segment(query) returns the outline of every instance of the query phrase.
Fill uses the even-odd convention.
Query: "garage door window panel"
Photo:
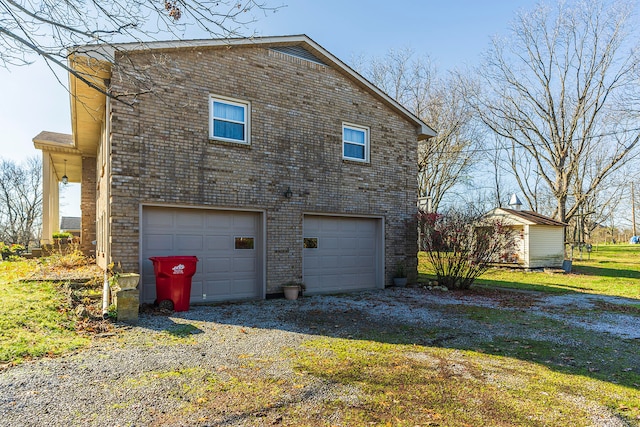
[[[318,238],[314,238],[304,238],[304,248],[307,249],[317,249],[318,247]]]
[[[254,238],[252,237],[235,237],[235,249],[238,250],[253,250],[254,248]]]

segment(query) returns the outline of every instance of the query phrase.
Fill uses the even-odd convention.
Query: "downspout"
[[[110,300],[109,296],[109,288],[110,290],[109,282],[108,273],[105,269],[104,276],[103,288],[102,303],[102,312],[103,318],[109,317],[108,316],[108,309]]]
[[[110,215],[111,211],[110,206],[111,194],[110,196],[111,164],[111,125],[110,121],[111,115],[111,99],[107,96],[105,100],[105,114],[104,121],[105,127],[104,136],[104,151],[103,156],[105,156],[105,173],[103,177],[106,195],[103,199],[107,201],[105,207],[105,216],[104,220],[107,224],[101,225],[101,229],[106,267],[110,264],[111,258],[110,235],[111,231],[110,224]],[[103,317],[106,318],[108,314],[108,308],[110,304],[110,289],[108,268],[105,268],[103,282],[103,303],[102,305]],[[110,90],[110,85],[107,83],[107,90]],[[97,174],[101,167],[96,167]]]

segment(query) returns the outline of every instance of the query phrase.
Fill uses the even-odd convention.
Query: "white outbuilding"
[[[513,253],[507,255],[504,261],[518,264],[525,268],[562,268],[564,259],[564,231],[567,224],[535,212],[504,208],[496,208],[488,213],[487,217],[491,219],[500,219],[507,226],[516,230],[516,243]]]

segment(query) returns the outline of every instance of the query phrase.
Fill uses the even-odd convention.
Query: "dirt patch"
[[[508,290],[485,287],[473,287],[469,290],[456,292],[452,293],[460,298],[470,299],[476,297],[486,298],[495,301],[496,304],[501,307],[520,308],[524,309],[535,305],[544,299],[542,294],[528,291]]]
[[[595,307],[600,310],[610,312],[627,314],[636,316],[640,316],[640,305],[622,304],[614,303],[609,301],[601,300],[597,300],[593,303]]]

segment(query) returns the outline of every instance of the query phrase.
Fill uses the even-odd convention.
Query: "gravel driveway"
[[[432,329],[448,326],[448,334],[424,338],[419,344],[444,346],[454,348],[473,348],[473,341],[513,336],[539,338],[543,331],[535,328],[523,328],[521,324],[506,322],[488,328],[480,327],[477,320],[453,312],[452,307],[478,307],[501,308],[562,321],[587,331],[599,332],[626,340],[640,339],[640,317],[626,314],[609,314],[595,318],[588,313],[599,300],[625,305],[631,301],[581,294],[550,296],[540,294],[503,292],[469,295],[419,289],[391,289],[349,295],[306,297],[297,301],[275,300],[193,307],[187,312],[169,315],[141,314],[138,327],[118,326],[116,333],[96,337],[91,348],[63,357],[29,362],[0,371],[0,426],[95,426],[154,425],[160,414],[180,414],[180,398],[164,399],[159,397],[175,392],[179,377],[158,377],[157,372],[227,372],[246,364],[249,358],[256,367],[256,374],[285,380],[296,375],[284,354],[285,349],[294,348],[312,336],[325,335],[348,338],[358,334],[362,328],[387,328],[391,325],[414,326]],[[316,380],[303,405],[318,405],[327,399],[350,399],[357,395],[357,390]],[[214,425],[271,425],[279,423],[269,413],[261,418],[248,419],[232,415],[218,419]],[[198,413],[165,421],[164,425],[208,425]],[[613,426],[626,425],[612,415],[601,413],[595,425]],[[452,322],[457,328],[451,333]]]

